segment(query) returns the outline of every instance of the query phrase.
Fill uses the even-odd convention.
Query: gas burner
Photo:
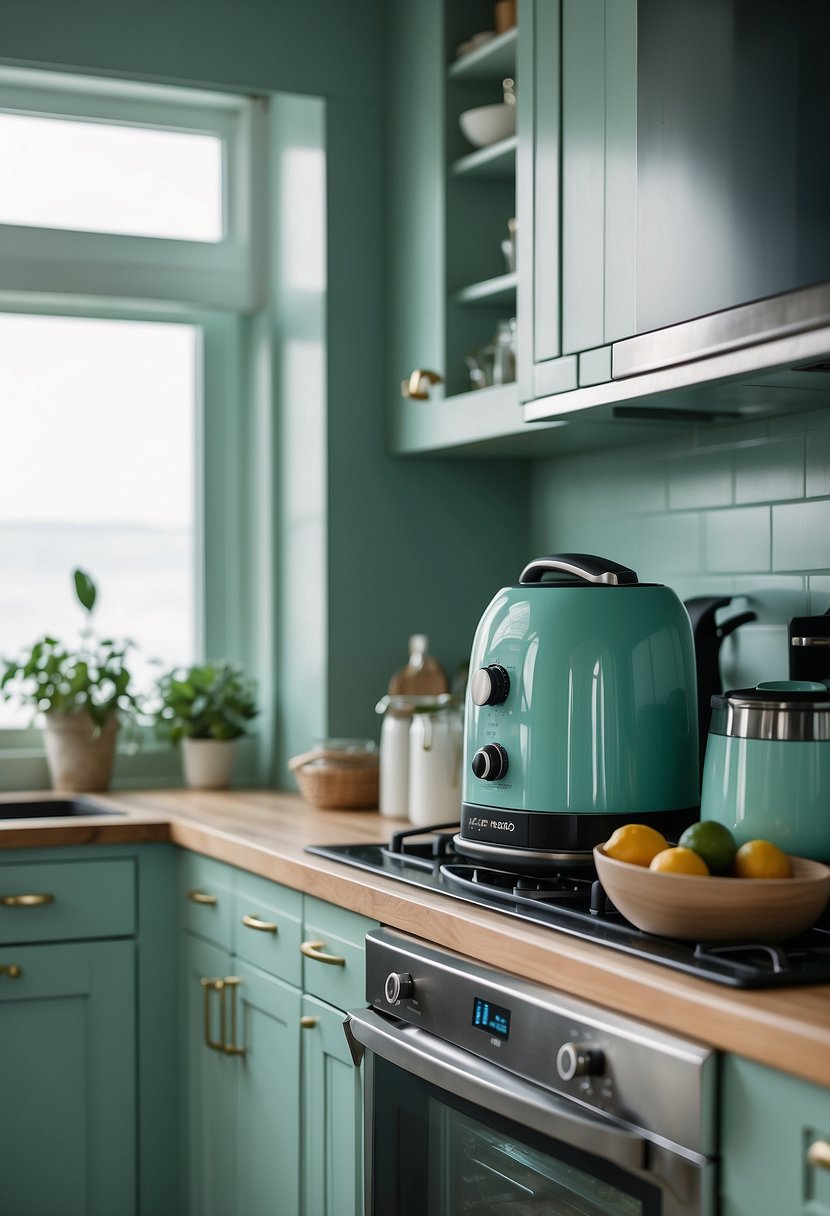
[[[451,823],[425,828],[410,828],[398,830],[392,834],[388,845],[381,847],[382,856],[387,860],[399,866],[432,871],[439,861],[453,854],[452,841],[458,829],[458,824]]]
[[[556,868],[522,874],[457,855],[452,848],[457,825],[441,825],[426,829],[407,828],[395,832],[388,844],[338,845],[309,847],[308,852],[416,887],[462,901],[582,939],[700,978],[738,988],[767,988],[794,985],[830,983],[830,913],[816,927],[787,943],[697,943],[664,938],[644,933],[627,922],[608,899],[592,866]]]

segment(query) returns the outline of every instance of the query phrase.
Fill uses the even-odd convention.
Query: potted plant
[[[5,701],[13,700],[31,707],[34,716],[43,715],[44,743],[53,788],[72,792],[94,792],[108,789],[111,778],[117,734],[121,719],[134,719],[139,708],[125,659],[131,643],[96,639],[90,622],[97,595],[96,586],[89,574],[80,569],[73,570],[75,597],[86,615],[77,647],[68,646],[50,635],[43,636],[14,659],[0,661],[0,695]]]
[[[181,742],[185,783],[191,788],[210,789],[227,788],[230,784],[237,739],[246,733],[247,723],[258,714],[253,683],[245,679],[239,667],[225,661],[216,663],[211,662],[171,670],[160,678],[157,688],[160,705],[155,714],[157,730],[173,744]]]

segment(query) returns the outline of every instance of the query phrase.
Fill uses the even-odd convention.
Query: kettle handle
[[[533,560],[524,568],[519,577],[519,585],[540,583],[546,571],[561,571],[578,577],[591,584],[622,585],[639,584],[638,575],[629,568],[607,559],[598,556],[586,554],[561,554],[541,557]]]

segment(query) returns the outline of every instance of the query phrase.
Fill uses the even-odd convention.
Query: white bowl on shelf
[[[459,122],[462,132],[469,142],[478,148],[485,147],[510,137],[516,133],[516,107],[505,102],[468,109],[459,116]]]

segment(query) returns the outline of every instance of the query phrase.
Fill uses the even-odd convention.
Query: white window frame
[[[195,646],[197,658],[234,657],[255,675],[251,615],[255,610],[256,576],[250,517],[250,399],[247,385],[249,326],[264,305],[267,243],[266,188],[266,102],[262,99],[0,66],[0,111],[47,117],[77,118],[216,135],[222,140],[224,179],[224,237],[218,242],[200,242],[0,224],[0,310],[13,313],[187,323],[201,329],[200,411],[197,407],[195,466]],[[0,730],[0,790],[47,788],[48,782],[40,729],[34,727]],[[115,780],[121,787],[180,783],[178,751],[158,743],[148,731],[137,755],[118,755]],[[244,783],[259,772],[265,752],[255,732],[244,743],[235,775]],[[22,638],[10,644],[24,646],[30,639]]]
[[[217,136],[222,143],[224,234],[216,243],[5,224],[0,224],[0,290],[136,300],[148,299],[245,312],[261,308],[264,294],[263,259],[256,254],[263,238],[262,175],[266,102],[262,99],[177,88],[54,74],[30,69],[0,68],[0,113],[82,120]]]

